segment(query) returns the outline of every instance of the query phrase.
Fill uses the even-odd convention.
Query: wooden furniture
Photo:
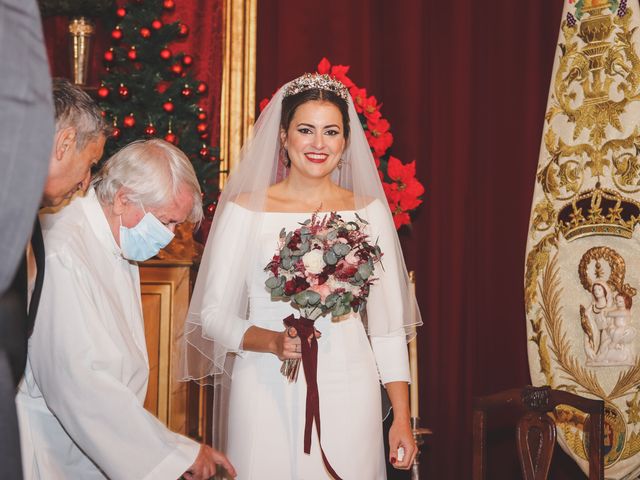
[[[590,415],[585,425],[589,441],[589,480],[604,480],[603,432],[604,428],[604,401],[589,399],[564,391],[554,390],[549,387],[528,387],[521,389],[512,389],[488,396],[475,398],[473,408],[473,480],[486,480],[486,451],[487,417],[490,412],[496,413],[514,409],[523,413],[516,424],[516,444],[524,480],[540,480],[547,479],[556,439],[556,429],[554,421],[549,414],[557,405],[570,405]]]
[[[200,441],[206,438],[210,416],[207,411],[207,391],[204,387],[179,381],[179,354],[177,341],[182,332],[188,308],[193,278],[193,265],[192,261],[170,260],[150,260],[141,265],[140,269],[142,304],[150,369],[149,384],[144,406],[172,430],[189,436]]]

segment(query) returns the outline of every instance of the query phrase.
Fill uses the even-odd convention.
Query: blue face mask
[[[147,212],[143,218],[133,228],[128,228],[120,225],[120,245],[123,257],[129,260],[138,261],[144,261],[157,255],[160,250],[170,243],[175,235],[151,213]]]

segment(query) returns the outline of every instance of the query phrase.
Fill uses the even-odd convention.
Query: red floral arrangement
[[[367,139],[372,151],[390,209],[393,215],[394,224],[397,229],[404,225],[411,225],[410,213],[415,210],[422,202],[421,197],[424,193],[425,187],[416,179],[415,160],[407,164],[403,164],[399,159],[389,154],[388,150],[393,145],[393,136],[390,131],[390,124],[381,114],[382,104],[378,102],[375,96],[367,96],[366,89],[358,87],[347,75],[350,67],[342,65],[331,65],[328,59],[323,58],[317,66],[317,72],[321,74],[328,74],[340,81],[348,88],[364,129]],[[260,111],[264,109],[270,100],[264,98],[260,103]]]

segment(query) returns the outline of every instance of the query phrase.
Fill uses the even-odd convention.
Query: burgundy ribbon
[[[318,435],[320,449],[323,461],[325,467],[335,480],[342,480],[331,466],[322,448],[321,439],[320,413],[319,404],[319,395],[317,379],[318,353],[318,344],[315,334],[314,321],[304,317],[296,318],[293,314],[283,320],[286,326],[295,328],[298,336],[301,340],[301,348],[302,364],[307,384],[306,403],[304,438],[304,453],[310,454],[312,430],[314,419]],[[306,340],[310,338],[310,342]]]

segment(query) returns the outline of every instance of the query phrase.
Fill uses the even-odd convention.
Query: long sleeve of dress
[[[242,303],[233,297],[246,294],[245,272],[250,268],[250,256],[256,245],[247,245],[248,229],[256,227],[250,224],[253,219],[249,211],[229,201],[228,206],[217,221],[214,237],[208,239],[207,243],[209,247],[203,259],[209,266],[207,277],[199,278],[194,295],[193,311],[199,311],[204,334],[226,348],[229,352],[237,352],[241,347],[242,340],[246,331],[251,325],[246,319],[246,304],[244,312],[230,310],[230,306]]]
[[[113,289],[104,291],[104,283],[95,282],[100,273],[69,261],[63,253],[48,256],[43,292],[35,330],[30,342],[30,369],[47,406],[73,441],[98,467],[109,479],[159,479],[174,480],[187,470],[198,454],[199,446],[196,442],[170,431],[156,418],[143,408],[140,396],[144,397],[148,375],[145,351],[140,349],[139,340],[123,334],[123,329],[113,326],[118,322],[141,320],[126,307],[140,305],[135,301],[122,304],[121,318],[116,319],[101,307],[110,299],[123,295],[137,295],[130,285],[114,285]],[[105,283],[122,281],[122,275],[108,278]]]
[[[371,241],[377,242],[383,252],[382,265],[377,264],[374,275],[378,280],[371,288],[366,310],[370,340],[380,375],[383,384],[395,381],[410,382],[410,376],[406,338],[403,319],[403,296],[402,287],[404,280],[400,277],[402,270],[396,257],[396,233],[393,229],[393,225],[386,219],[385,205],[376,200],[367,208],[368,221],[371,227]]]

